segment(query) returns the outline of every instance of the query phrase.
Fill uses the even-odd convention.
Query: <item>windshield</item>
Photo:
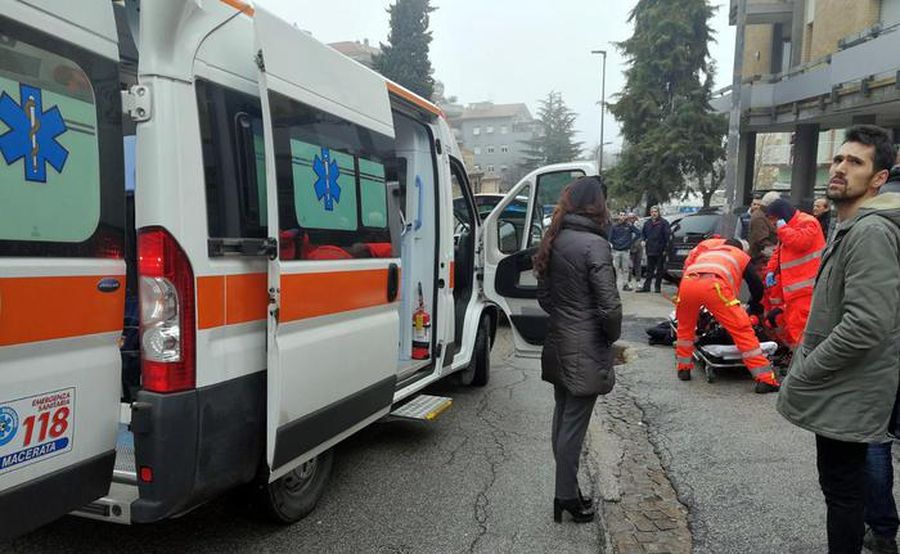
[[[697,234],[704,235],[709,234],[715,231],[720,215],[716,214],[709,214],[707,215],[698,215],[685,217],[677,224],[678,228],[673,232],[677,236],[683,236],[689,234]]]

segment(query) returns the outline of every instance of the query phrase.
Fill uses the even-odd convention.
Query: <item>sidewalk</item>
[[[602,500],[601,513],[607,536],[608,551],[624,554],[659,553],[691,553],[692,539],[688,524],[688,511],[680,501],[650,438],[643,412],[635,402],[622,376],[639,352],[636,344],[619,341],[624,348],[625,364],[617,366],[619,381],[611,394],[601,398],[597,405],[595,418],[588,435],[586,451],[593,454],[587,461],[589,474],[597,475],[597,487]],[[626,319],[635,315],[664,318],[670,305],[662,301],[659,294],[625,294],[624,303]],[[674,291],[665,286],[663,295],[670,296]]]

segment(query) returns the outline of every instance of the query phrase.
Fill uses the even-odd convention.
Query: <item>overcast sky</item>
[[[609,43],[628,39],[632,30],[627,18],[635,0],[460,0],[431,0],[437,10],[431,14],[432,41],[430,55],[436,78],[444,83],[446,96],[457,96],[462,104],[486,100],[501,103],[525,102],[535,115],[538,103],[551,90],[559,91],[568,105],[580,115],[577,122],[578,138],[593,147],[599,140],[601,73],[601,56],[589,54],[591,50],[607,49],[606,95],[608,100],[624,85],[624,64],[619,52]],[[374,45],[387,40],[389,21],[385,8],[392,2],[384,0],[255,0],[255,5],[263,7],[306,30],[323,42],[369,39]],[[730,84],[734,47],[734,28],[728,25],[728,0],[710,0],[720,7],[711,24],[717,41],[709,46],[718,69],[716,88]],[[608,112],[605,123],[605,140],[614,142],[611,150],[618,150],[618,125]]]

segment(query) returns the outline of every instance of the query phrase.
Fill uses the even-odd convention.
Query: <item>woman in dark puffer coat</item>
[[[615,383],[612,343],[620,337],[622,313],[612,261],[611,249],[606,237],[609,221],[605,197],[599,177],[584,177],[573,182],[564,189],[534,261],[534,269],[539,281],[538,296],[541,307],[550,314],[549,327],[542,354],[542,378],[555,386],[555,407],[552,426],[552,445],[556,464],[554,518],[558,523],[566,510],[575,522],[586,522],[594,519],[593,502],[583,497],[577,482],[577,473],[583,442],[597,396],[611,391]]]

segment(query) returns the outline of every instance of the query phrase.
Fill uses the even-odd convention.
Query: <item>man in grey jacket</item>
[[[864,468],[868,443],[884,442],[900,375],[900,194],[877,194],[887,180],[894,156],[890,134],[882,128],[862,124],[847,130],[845,141],[831,164],[827,196],[836,206],[838,221],[832,241],[823,255],[814,290],[810,314],[802,340],[778,397],[777,410],[789,421],[816,434],[818,479],[826,500],[829,552],[861,552],[864,530]]]

